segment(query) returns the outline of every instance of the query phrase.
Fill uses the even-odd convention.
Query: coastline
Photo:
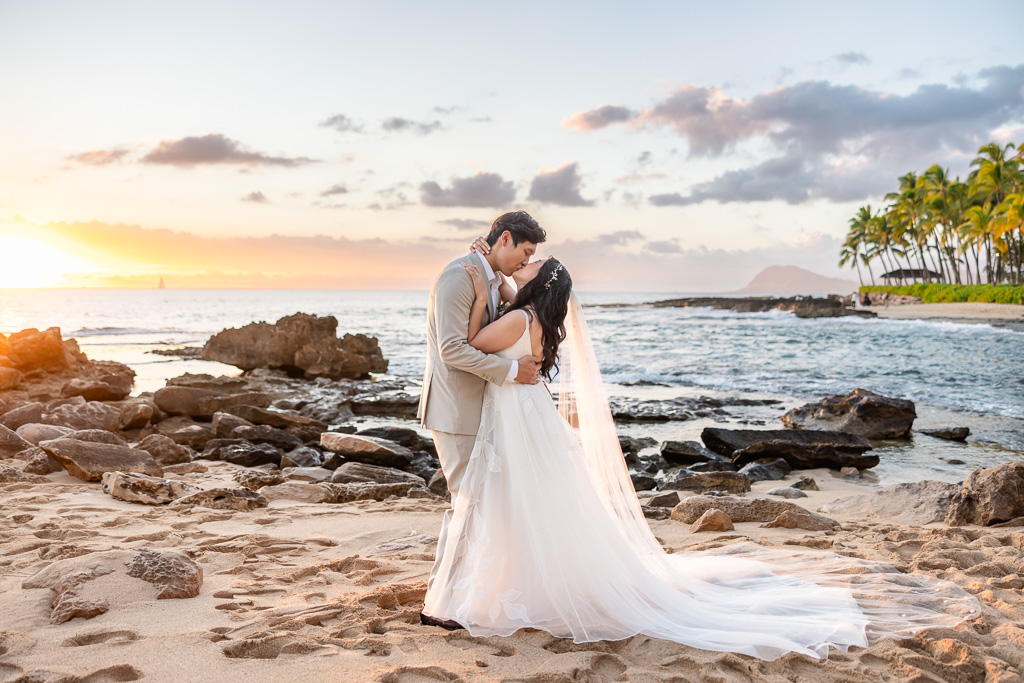
[[[928,303],[881,306],[872,306],[861,309],[874,312],[881,318],[905,320],[935,320],[976,321],[989,323],[1001,321],[1024,324],[1024,305],[972,302],[956,302],[954,303]]]

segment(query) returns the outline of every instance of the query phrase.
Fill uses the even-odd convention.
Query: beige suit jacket
[[[476,435],[479,426],[485,382],[503,385],[512,365],[512,359],[483,353],[467,343],[469,317],[475,295],[472,278],[465,270],[462,264],[480,265],[478,255],[471,253],[446,266],[432,287],[427,310],[427,345],[426,368],[417,416],[425,428],[453,434]],[[495,318],[495,312],[489,298],[485,325]]]

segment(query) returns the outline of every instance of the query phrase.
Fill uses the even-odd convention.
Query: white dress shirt
[[[499,307],[500,299],[499,288],[501,284],[501,276],[494,272],[489,263],[482,253],[476,252],[483,265],[485,279],[489,282],[489,292],[491,303],[496,316]],[[505,381],[514,381],[518,373],[518,360],[513,360],[510,369]]]

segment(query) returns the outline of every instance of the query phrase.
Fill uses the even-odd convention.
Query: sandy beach
[[[873,306],[866,308],[884,318],[911,320],[926,320],[930,319],[941,320],[1006,321],[1024,322],[1024,305],[969,302],[959,302],[955,303],[929,303],[885,306]]]
[[[983,615],[954,629],[932,629],[910,639],[882,641],[819,661],[799,654],[768,662],[737,655],[704,651],[639,635],[623,641],[577,644],[528,629],[509,637],[478,639],[418,623],[439,524],[447,503],[441,498],[400,498],[335,505],[276,500],[269,507],[249,512],[161,506],[145,507],[117,500],[61,471],[39,481],[0,485],[4,502],[0,516],[0,590],[6,601],[0,617],[0,679],[7,681],[492,681],[806,681],[1012,681],[1024,670],[1024,606],[1019,575],[1024,571],[1024,533],[1018,528],[950,528],[941,523],[906,525],[871,519],[844,518],[839,531],[762,528],[754,522],[736,524],[736,531],[692,533],[688,525],[668,518],[651,524],[662,545],[674,552],[711,547],[746,539],[769,546],[802,546],[890,562],[903,571],[920,572],[952,580],[980,598]],[[50,624],[52,590],[21,587],[32,574],[59,560],[85,562],[142,548],[183,553],[201,565],[204,579],[198,597],[157,601],[155,585],[117,571],[86,583],[82,598],[108,600],[109,610],[92,618]],[[869,488],[821,470],[801,470],[821,487],[799,503],[812,510],[841,496],[868,492]],[[171,476],[205,488],[231,484],[232,463],[208,462],[205,471]],[[781,481],[756,482],[747,497],[765,498],[764,490],[796,480],[796,473]]]

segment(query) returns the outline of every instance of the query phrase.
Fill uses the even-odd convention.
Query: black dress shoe
[[[463,629],[465,628],[454,620],[445,620],[429,616],[421,612],[420,615],[422,625],[438,626],[447,630],[453,631],[454,630]]]

